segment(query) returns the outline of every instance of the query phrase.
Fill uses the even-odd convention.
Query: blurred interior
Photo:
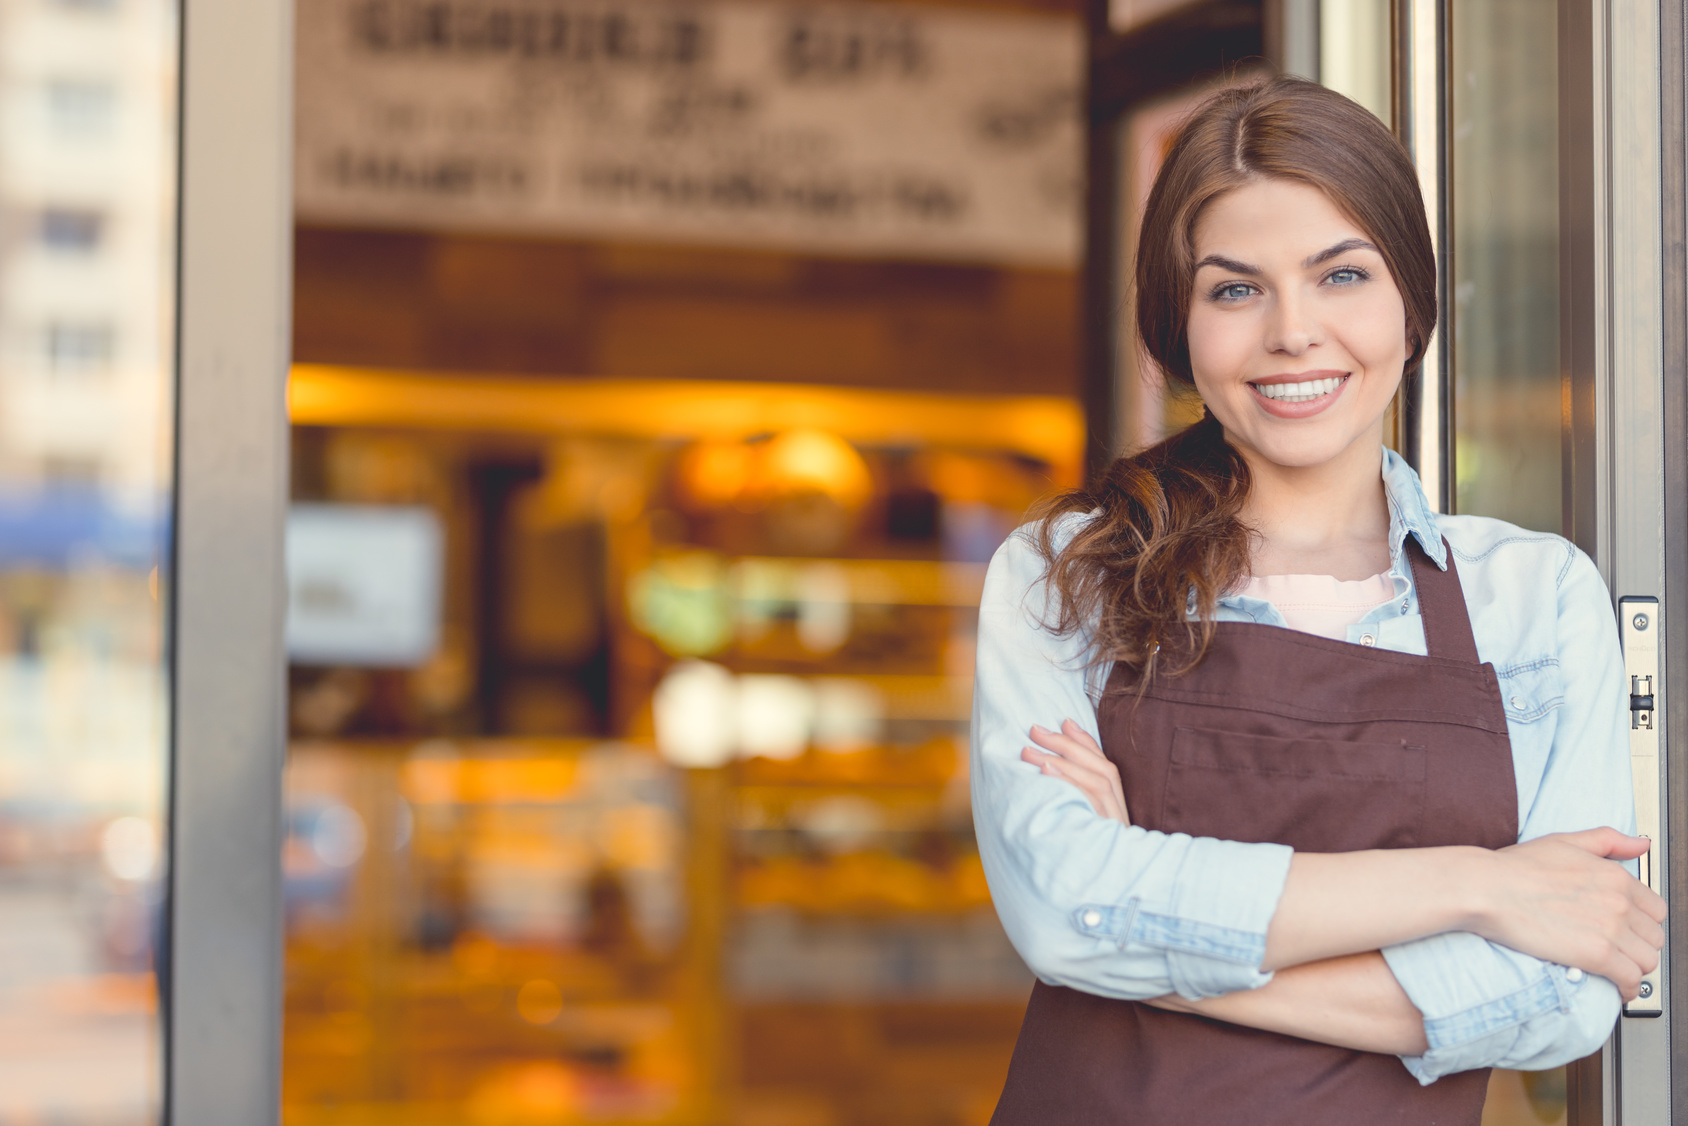
[[[972,834],[965,761],[974,627],[985,562],[1039,496],[1078,483],[1085,431],[1078,398],[1079,26],[1075,9],[1058,4],[990,9],[842,6],[782,33],[839,84],[967,35],[1053,35],[1065,70],[1001,83],[1004,105],[1051,103],[1046,168],[1065,242],[1037,255],[967,248],[914,252],[864,234],[763,234],[743,222],[712,237],[650,229],[514,232],[301,213],[296,240],[289,809],[285,1117],[290,1126],[349,1123],[714,1122],[793,1124],[985,1122],[998,1091],[1031,979],[995,922]],[[684,163],[686,137],[664,149],[640,135],[621,146],[635,157]],[[391,597],[386,640],[354,620]],[[1010,228],[1049,222],[1025,208],[1003,215]],[[801,158],[769,176],[813,175]]]

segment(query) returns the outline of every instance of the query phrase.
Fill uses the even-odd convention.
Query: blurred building
[[[176,17],[173,5],[145,0],[9,0],[0,6],[0,638],[0,1004],[0,1120],[144,1123],[157,1115],[162,1084],[153,966],[159,930],[167,723],[158,568],[165,558],[169,487],[175,209]]]
[[[0,77],[4,129],[0,136],[0,210],[5,225],[0,300],[3,311],[4,479],[16,486],[57,486],[97,492],[125,515],[156,518],[169,461],[169,392],[157,375],[171,347],[170,281],[173,269],[175,70],[173,54],[176,16],[172,5],[144,0],[11,0],[0,11],[4,62]]]

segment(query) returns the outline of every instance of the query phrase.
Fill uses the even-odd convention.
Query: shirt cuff
[[[1260,987],[1272,979],[1270,973],[1261,973],[1267,930],[1283,891],[1293,850],[1284,845],[1229,842],[1206,838],[1193,838],[1171,887],[1171,901],[1165,904],[1134,898],[1124,906],[1084,905],[1076,913],[1075,924],[1083,933],[1158,950],[1165,954],[1168,975],[1175,992],[1190,1000]]]
[[[1525,1023],[1550,1012],[1570,1013],[1576,993],[1588,982],[1585,974],[1542,962],[1495,945],[1472,933],[1451,932],[1385,948],[1381,952],[1400,986],[1423,1015],[1428,1052],[1421,1056],[1401,1056],[1403,1064],[1425,1086],[1445,1075],[1486,1066],[1508,1054]]]

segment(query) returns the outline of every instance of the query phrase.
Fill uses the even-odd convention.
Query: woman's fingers
[[[1635,964],[1640,974],[1650,973],[1659,965],[1661,958],[1659,949],[1637,933],[1632,931],[1620,935],[1616,945],[1624,958]]]
[[[1632,837],[1612,828],[1604,827],[1576,832],[1553,835],[1596,856],[1616,860],[1631,860],[1647,854],[1651,847],[1651,841],[1645,837]]]
[[[1637,997],[1642,976],[1657,965],[1658,955],[1648,944],[1633,934],[1620,932],[1609,937],[1595,938],[1588,942],[1582,956],[1566,959],[1563,963],[1606,978],[1616,986],[1627,1002]]]
[[[1059,756],[1034,748],[1028,747],[1022,750],[1022,759],[1039,768],[1040,772],[1052,777],[1059,778],[1075,786],[1088,800],[1097,814],[1104,817],[1113,817],[1115,813],[1107,788],[1097,776],[1062,760]]]
[[[1652,916],[1651,912],[1642,907],[1638,906],[1631,910],[1628,922],[1629,929],[1650,945],[1655,951],[1661,949],[1665,938],[1665,933],[1660,921]]]
[[[1061,732],[1098,757],[1105,757],[1101,748],[1094,738],[1075,720],[1069,718],[1063,721],[1061,728]]]
[[[1058,732],[1035,724],[1030,730],[1030,737],[1045,754],[1059,758],[1064,765],[1062,770],[1046,770],[1082,786],[1099,814],[1116,819],[1127,825],[1131,824],[1118,769],[1102,751],[1094,738],[1076,721],[1067,718]],[[1021,754],[1024,760],[1043,767],[1035,752],[1029,748]]]
[[[1665,921],[1668,915],[1668,906],[1665,900],[1645,884],[1637,880],[1631,889],[1631,894],[1638,908],[1654,921],[1661,924]]]
[[[1608,828],[1575,833],[1550,835],[1494,853],[1508,871],[1496,902],[1505,902],[1496,932],[1485,936],[1527,954],[1609,978],[1628,1000],[1638,995],[1642,975],[1657,968],[1663,940],[1664,901],[1612,860],[1633,858],[1635,850],[1648,843]]]
[[[1030,730],[1030,738],[1039,746],[1068,758],[1091,761],[1097,764],[1110,763],[1094,740],[1073,721],[1066,720],[1060,731],[1052,731],[1035,724]]]
[[[1085,763],[1067,758],[1040,748],[1027,747],[1022,750],[1021,758],[1049,776],[1060,778],[1076,786],[1086,797],[1099,815],[1129,824],[1117,776],[1089,768]]]

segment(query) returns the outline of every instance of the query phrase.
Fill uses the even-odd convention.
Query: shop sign
[[[580,237],[702,242],[829,253],[1072,266],[1080,239],[1082,41],[1078,22],[1062,17],[864,3],[797,5],[760,0],[670,3],[659,0],[298,0],[296,204],[300,220],[317,224],[550,233]]]

